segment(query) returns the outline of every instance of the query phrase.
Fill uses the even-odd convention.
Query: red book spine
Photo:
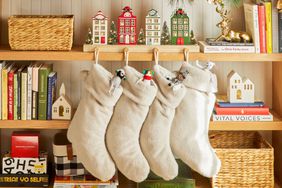
[[[259,4],[261,5],[258,5],[258,13],[259,29],[260,45],[260,52],[262,53],[266,53],[266,21],[265,10],[265,6],[263,4]]]
[[[13,120],[14,118],[14,94],[13,96],[14,88],[14,73],[10,73],[12,72],[8,73],[8,120]]]
[[[217,106],[215,106],[215,111],[217,115],[269,115],[269,108],[267,107],[261,107],[253,108],[249,107],[239,108],[241,107],[235,108],[221,108]]]

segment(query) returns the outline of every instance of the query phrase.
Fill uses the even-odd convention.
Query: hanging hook
[[[158,48],[154,48],[154,56],[155,64],[158,65],[159,57],[159,49]]]
[[[99,54],[99,49],[97,46],[94,51],[95,60],[95,64],[98,64]]]
[[[126,66],[128,66],[129,56],[129,50],[126,46],[126,48],[124,48],[124,56],[126,64]]]
[[[187,62],[185,63],[189,63],[189,50],[190,49],[186,48],[184,50],[184,60]]]

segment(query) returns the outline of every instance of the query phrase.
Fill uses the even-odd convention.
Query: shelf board
[[[72,51],[13,51],[8,47],[0,47],[0,60],[29,61],[35,61],[39,60],[46,61],[90,61],[94,59],[94,56],[92,52],[83,52],[82,45],[77,47],[73,47]],[[282,53],[266,54],[206,54],[198,52],[191,52],[189,58],[192,61],[198,60],[203,61],[226,62],[258,62],[256,61],[265,62],[282,62]],[[160,50],[159,61],[184,61],[184,54],[179,52],[179,46],[178,46],[171,50],[175,52],[168,52],[166,51],[162,53],[162,50]],[[123,61],[124,57],[123,52],[104,52],[101,50],[99,57],[99,61]],[[129,61],[153,61],[153,53],[149,52],[133,52],[135,53],[129,53]],[[109,48],[111,49],[116,48],[118,49],[128,47],[126,46],[109,46],[111,45],[102,48]],[[147,50],[153,48],[151,45]],[[130,45],[128,48],[130,52]],[[183,45],[183,50],[185,47]]]
[[[67,129],[69,126],[69,122],[71,121],[59,120],[0,120],[0,129]]]

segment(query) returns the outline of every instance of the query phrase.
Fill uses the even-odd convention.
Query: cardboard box
[[[37,158],[39,155],[39,132],[27,132],[19,131],[17,132],[13,132],[11,139],[11,157],[16,158],[16,157],[31,158]]]
[[[47,172],[47,153],[45,152],[41,152],[39,158],[12,158],[10,154],[11,153],[6,153],[3,158],[2,163],[2,173],[5,174],[46,174]]]

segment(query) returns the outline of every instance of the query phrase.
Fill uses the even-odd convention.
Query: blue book
[[[48,76],[48,85],[47,102],[47,120],[51,120],[52,118],[52,105],[54,102],[56,98],[56,93],[57,77],[57,73],[55,72],[51,72]]]
[[[218,106],[224,108],[229,107],[233,108],[232,107],[236,108],[237,107],[262,107],[264,106],[264,102],[262,102],[258,101],[260,102],[248,103],[238,103],[222,102],[217,102]]]

